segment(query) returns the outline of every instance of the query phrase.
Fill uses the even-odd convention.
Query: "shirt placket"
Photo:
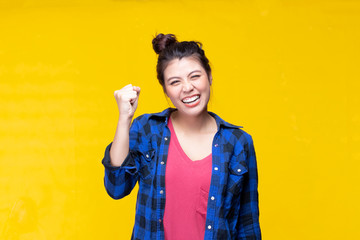
[[[158,162],[158,169],[160,173],[161,174],[157,174],[157,190],[156,188],[157,194],[157,211],[156,215],[158,220],[157,227],[158,228],[157,235],[156,239],[163,240],[164,238],[164,228],[163,221],[165,206],[166,197],[165,186],[165,182],[166,162],[167,158],[170,139],[170,131],[167,126],[165,126],[160,147],[159,149],[160,149],[161,156]]]
[[[220,154],[219,131],[215,134],[214,139],[212,145],[212,174],[210,188],[209,193],[209,197],[207,210],[205,230],[205,235],[204,239],[213,239],[214,235],[216,220],[215,216],[217,198],[219,190],[217,186],[219,186],[220,174],[219,175],[220,169],[220,158],[219,160]]]

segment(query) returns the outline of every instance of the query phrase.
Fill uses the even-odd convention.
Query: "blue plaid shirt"
[[[205,232],[204,240],[219,239],[223,240],[230,239],[252,239],[257,240],[261,239],[261,235],[259,223],[258,194],[257,188],[258,182],[256,158],[253,143],[251,136],[236,126],[229,124],[213,113],[208,112],[215,118],[218,130],[213,139],[212,156],[212,172],[207,209]],[[105,167],[104,185],[109,195],[116,200],[122,198],[130,193],[138,181],[139,187],[136,206],[136,213],[132,239],[164,239],[164,231],[163,220],[165,205],[165,172],[169,145],[171,136],[167,123],[170,114],[174,109],[169,108],[160,113],[152,114],[146,114],[134,119],[130,129],[130,151],[121,167],[113,167],[110,163],[110,152],[111,144],[107,146],[102,163]]]

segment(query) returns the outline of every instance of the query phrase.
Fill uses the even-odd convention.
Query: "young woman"
[[[157,70],[157,77],[165,92],[175,107],[167,109],[160,113],[142,115],[131,122],[138,103],[140,87],[128,85],[114,93],[119,112],[119,118],[114,140],[106,149],[103,164],[105,168],[105,187],[109,195],[115,199],[123,198],[130,193],[137,182],[140,184],[137,198],[135,223],[131,239],[261,239],[259,223],[256,158],[251,136],[237,126],[227,123],[214,113],[208,112],[207,107],[210,95],[210,88],[212,81],[211,68],[200,43],[192,41],[178,42],[173,34],[159,34],[153,40],[153,48],[158,55]]]

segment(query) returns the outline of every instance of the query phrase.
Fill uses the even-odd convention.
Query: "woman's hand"
[[[125,86],[121,89],[114,92],[114,95],[118,106],[119,114],[119,118],[122,119],[127,120],[131,120],[134,115],[135,112],[138,104],[138,100],[140,92],[140,87],[134,86],[131,84]]]

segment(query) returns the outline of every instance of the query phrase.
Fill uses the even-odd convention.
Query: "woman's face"
[[[189,57],[180,59],[174,59],[169,63],[164,72],[164,80],[165,92],[179,112],[179,113],[192,116],[196,116],[207,111],[207,106],[210,96],[211,77],[208,76],[205,70],[195,58]]]

